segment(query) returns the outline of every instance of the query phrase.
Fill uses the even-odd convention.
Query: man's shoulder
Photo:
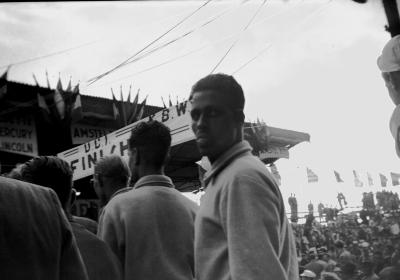
[[[2,197],[7,197],[7,200],[14,200],[17,202],[22,202],[27,203],[31,205],[35,205],[39,208],[43,208],[47,205],[52,204],[56,205],[57,203],[56,195],[54,191],[48,188],[26,182],[0,176],[0,193]],[[27,199],[22,199],[24,197]]]
[[[232,160],[232,162],[225,167],[221,172],[219,177],[224,179],[229,178],[232,180],[236,180],[236,178],[241,177],[247,176],[254,179],[261,179],[268,182],[268,183],[273,184],[273,178],[269,171],[261,160],[250,153],[247,153]]]

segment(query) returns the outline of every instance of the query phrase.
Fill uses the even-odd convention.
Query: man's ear
[[[138,148],[137,147],[133,148],[134,152],[133,150],[134,161],[135,159],[135,164],[136,166],[140,164],[141,158],[141,150]]]
[[[70,204],[71,206],[74,205],[76,198],[76,190],[73,188],[72,187],[70,194]]]
[[[245,117],[244,112],[241,110],[237,110],[239,111],[235,111],[234,115],[235,121],[239,122],[240,123],[244,123]]]

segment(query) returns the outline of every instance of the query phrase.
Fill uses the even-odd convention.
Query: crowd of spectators
[[[388,279],[392,280],[400,279],[400,209],[393,207],[395,201],[398,201],[398,194],[384,191],[376,194],[378,203],[372,207],[368,192],[363,195],[363,210],[345,214],[337,210],[332,217],[327,217],[327,214],[323,215],[324,219],[314,217],[312,213],[306,214],[306,222],[303,224],[291,223],[295,235],[299,261],[299,272],[302,279],[338,279],[345,280],[350,279],[365,280]]]

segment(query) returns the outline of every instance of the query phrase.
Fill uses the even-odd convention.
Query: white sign
[[[190,102],[186,101],[169,108],[164,109],[137,122],[129,125],[99,138],[58,154],[58,156],[69,163],[74,172],[73,176],[73,180],[75,180],[92,175],[94,166],[97,160],[105,156],[112,154],[116,154],[122,156],[126,161],[128,158],[128,140],[130,136],[132,127],[137,123],[143,121],[156,120],[161,122],[170,128],[172,140],[172,146],[194,139],[194,135],[191,129]]]
[[[33,116],[22,116],[5,120],[0,120],[0,150],[12,153],[20,154],[30,156],[38,156],[37,138],[35,124]]]
[[[82,144],[101,137],[106,135],[112,132],[113,131],[112,129],[99,127],[92,126],[80,124],[75,124],[71,125],[71,132],[72,140],[73,144]]]

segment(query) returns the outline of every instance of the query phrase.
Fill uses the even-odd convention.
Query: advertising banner
[[[130,136],[132,127],[137,123],[143,121],[156,120],[161,122],[170,128],[172,139],[172,146],[180,144],[195,138],[190,126],[191,122],[190,113],[190,102],[185,101],[171,107],[164,109],[137,122],[129,125],[120,129],[79,146],[60,153],[57,156],[63,159],[69,163],[74,172],[73,176],[73,180],[75,180],[92,175],[94,166],[97,160],[107,155],[116,154],[121,156],[127,160],[128,158],[128,140]]]
[[[81,124],[75,124],[71,125],[71,132],[72,140],[73,144],[83,144],[92,140],[99,138],[108,134],[112,132],[113,131],[112,129],[93,126]]]
[[[21,116],[4,120],[0,120],[0,150],[3,151],[30,156],[37,156],[38,154],[37,136],[36,131],[35,124],[33,116],[25,115],[27,116]]]

